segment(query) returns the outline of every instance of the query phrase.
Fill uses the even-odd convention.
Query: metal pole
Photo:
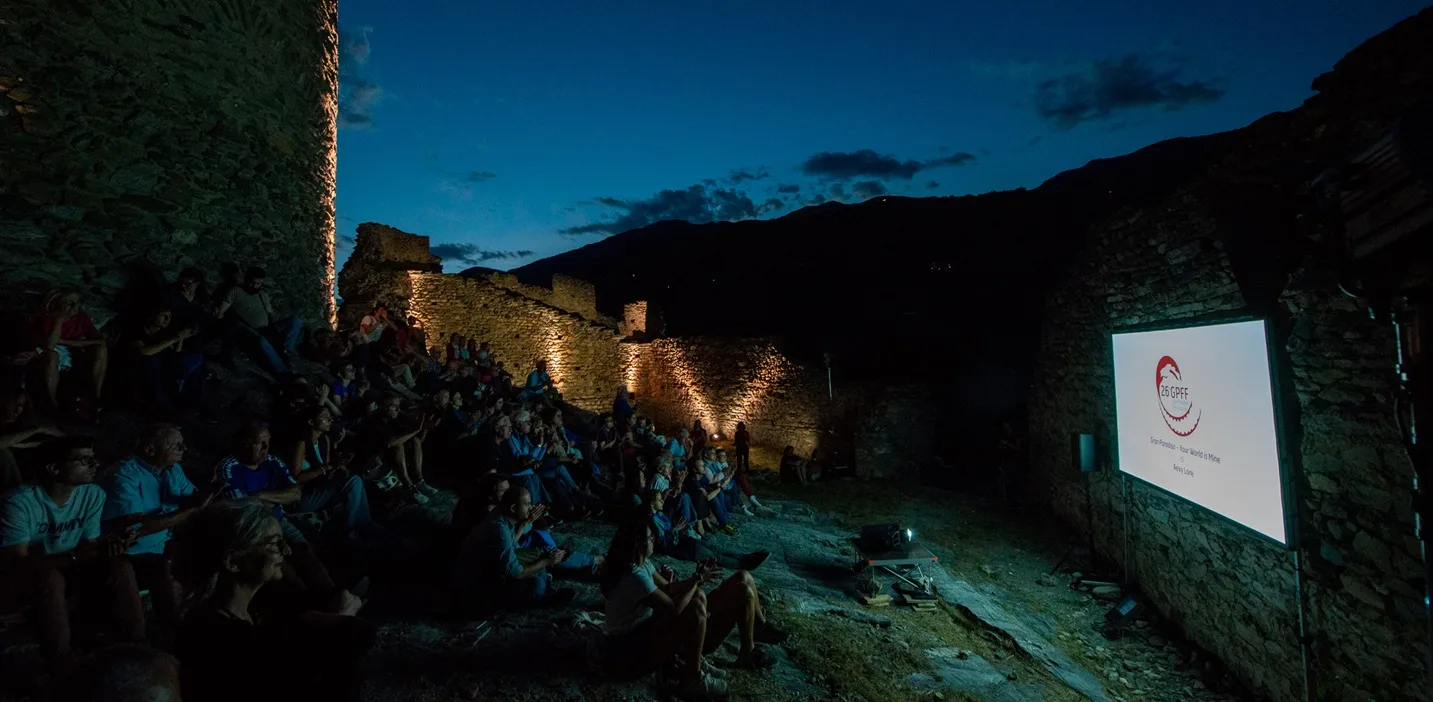
[[[1303,700],[1307,702],[1311,700],[1312,692],[1310,684],[1310,671],[1305,602],[1303,594],[1303,581],[1301,551],[1297,547],[1292,549],[1295,574],[1295,592],[1297,603],[1297,632],[1301,657],[1301,665],[1303,685]]]

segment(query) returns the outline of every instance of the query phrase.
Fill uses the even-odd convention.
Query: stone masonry
[[[1092,432],[1107,450],[1116,443],[1110,332],[1118,327],[1157,321],[1196,320],[1221,313],[1249,314],[1270,320],[1277,398],[1283,411],[1284,458],[1291,475],[1313,700],[1433,700],[1427,680],[1422,568],[1411,508],[1412,471],[1395,422],[1393,370],[1397,354],[1391,325],[1371,320],[1364,304],[1339,290],[1338,230],[1342,219],[1309,184],[1380,137],[1419,99],[1433,93],[1432,10],[1426,10],[1354,50],[1313,84],[1318,94],[1296,110],[1271,115],[1241,130],[1225,162],[1163,204],[1120,213],[1090,234],[1086,249],[1048,303],[1038,367],[1030,393],[1030,444],[1034,474],[1055,512],[1076,529],[1089,532],[1096,550],[1122,565],[1148,599],[1194,641],[1212,651],[1257,691],[1279,701],[1305,699],[1298,627],[1301,603],[1296,595],[1295,554],[1194,505],[1131,480],[1126,498],[1112,460],[1090,480],[1089,503],[1070,458],[1071,435]]]
[[[0,165],[0,246],[7,254],[0,285],[11,305],[28,306],[48,287],[71,284],[88,293],[92,313],[100,323],[112,314],[111,302],[121,289],[194,265],[215,276],[223,263],[265,266],[279,307],[326,325],[332,313],[337,72],[336,0],[110,0],[92,3],[17,0],[0,5]]]

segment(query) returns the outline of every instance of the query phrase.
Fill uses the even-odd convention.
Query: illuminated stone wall
[[[475,271],[464,275],[485,280],[556,308],[580,315],[585,319],[616,327],[619,322],[597,312],[595,287],[587,281],[562,274],[555,274],[547,287],[522,283],[512,274],[496,271]]]
[[[112,298],[131,281],[198,265],[215,277],[222,262],[265,266],[278,306],[326,324],[332,315],[337,65],[336,0],[111,0],[79,3],[48,0],[13,0],[0,5],[0,248],[6,253],[0,284],[10,305],[29,305],[44,288],[74,284],[88,293],[93,315],[101,322],[112,314]]]
[[[1290,395],[1286,425],[1294,452],[1297,498],[1302,510],[1304,576],[1316,680],[1326,699],[1429,699],[1423,662],[1421,567],[1408,499],[1411,471],[1401,450],[1391,410],[1394,345],[1390,328],[1370,321],[1366,313],[1337,290],[1331,272],[1311,262],[1290,278],[1274,271],[1268,297]],[[1221,216],[1208,198],[1187,192],[1157,207],[1122,214],[1092,235],[1091,245],[1065,285],[1051,298],[1030,405],[1031,447],[1036,476],[1054,510],[1079,532],[1086,530],[1085,493],[1070,458],[1070,436],[1093,432],[1106,448],[1115,444],[1115,422],[1110,333],[1116,327],[1151,321],[1185,319],[1208,313],[1249,310],[1259,287],[1241,274],[1229,242],[1243,240],[1244,214]],[[1128,504],[1122,499],[1119,478],[1106,471],[1091,476],[1093,539],[1097,550],[1126,567],[1148,599],[1193,640],[1213,652],[1254,689],[1276,700],[1302,700],[1302,667],[1297,637],[1298,615],[1292,554],[1201,508],[1131,480]],[[1270,224],[1294,228],[1295,218]],[[1128,515],[1128,553],[1123,543]]]
[[[528,298],[487,282],[438,273],[411,273],[409,308],[433,339],[445,339],[453,332],[491,343],[494,352],[521,384],[538,359],[547,361],[549,371],[567,401],[589,411],[610,411],[611,403],[622,380],[619,337],[615,329],[586,320],[582,317]]]
[[[625,380],[630,390],[638,394],[640,411],[652,417],[661,432],[669,435],[699,418],[707,429],[730,438],[738,421],[745,422],[756,444],[776,451],[789,444],[805,455],[816,445],[826,398],[824,370],[819,371],[790,361],[772,341],[760,339],[665,338],[645,343],[623,343]]]

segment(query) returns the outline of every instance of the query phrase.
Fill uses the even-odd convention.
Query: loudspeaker
[[[1079,472],[1086,473],[1098,472],[1099,464],[1095,436],[1091,434],[1074,434],[1072,438],[1072,467]]]

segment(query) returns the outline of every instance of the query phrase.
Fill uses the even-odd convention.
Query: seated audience
[[[199,332],[197,328],[176,326],[172,312],[167,307],[154,309],[121,334],[117,344],[123,351],[125,361],[129,368],[136,371],[134,380],[140,383],[141,399],[162,411],[171,412],[175,409],[174,400],[182,395],[189,380],[202,364],[202,354],[183,350],[185,342]],[[201,384],[194,384],[191,390]]]
[[[377,412],[371,416],[360,431],[361,440],[367,443],[369,454],[381,457],[384,463],[391,467],[411,499],[418,504],[426,504],[437,490],[424,481],[424,462],[423,443],[426,438],[428,428],[426,415],[422,416],[416,428],[402,420],[402,399],[395,395],[387,395],[382,399]]]
[[[232,340],[257,360],[267,365],[270,371],[283,375],[289,374],[291,356],[299,340],[302,327],[301,321],[293,316],[279,317],[267,292],[263,289],[267,275],[263,268],[255,266],[247,269],[243,285],[231,287],[219,303],[216,314],[227,321]]]
[[[373,523],[364,482],[361,477],[350,472],[351,454],[338,451],[331,436],[332,416],[327,407],[315,406],[308,409],[293,433],[294,438],[288,454],[291,476],[301,488],[302,495],[292,508],[297,513],[329,512],[333,515],[342,536],[355,540],[368,536],[377,536],[380,529]]]
[[[736,666],[757,669],[773,666],[774,660],[758,643],[779,643],[787,638],[786,633],[767,622],[761,607],[755,582],[747,571],[738,571],[707,595],[700,586],[720,579],[719,570],[711,560],[698,564],[692,576],[679,580],[673,570],[652,561],[656,540],[651,520],[624,522],[613,539],[603,573],[602,587],[606,600],[605,649],[625,657],[625,665],[641,670],[660,666],[675,657],[680,661],[680,694],[687,699],[718,699],[726,697],[726,684],[705,672],[704,656],[715,651],[735,627],[741,634]]]
[[[185,524],[176,537],[177,563],[186,583],[200,591],[204,601],[186,616],[178,644],[184,698],[201,702],[252,702],[260,699],[331,700],[361,700],[362,658],[375,642],[375,627],[356,617],[363,603],[356,596],[342,591],[324,611],[265,608],[257,597],[265,588],[285,578],[290,547],[280,523],[266,504],[251,500],[212,504]]]
[[[522,399],[541,402],[549,405],[561,398],[557,391],[555,382],[547,370],[547,363],[544,359],[536,362],[536,368],[527,377],[521,395]]]
[[[224,497],[229,500],[253,500],[270,506],[293,553],[283,563],[293,569],[288,575],[290,584],[299,589],[317,592],[331,591],[335,587],[332,579],[309,545],[304,533],[285,516],[284,506],[298,504],[303,498],[303,492],[285,462],[269,453],[271,434],[266,424],[255,422],[241,429],[236,436],[234,453],[220,462],[216,470],[217,476],[226,486]]]
[[[106,614],[107,622],[121,640],[141,642],[145,635],[144,613],[133,566],[121,557],[135,541],[131,534],[100,536],[106,492],[95,483],[97,462],[91,440],[83,437],[62,437],[46,442],[40,449],[38,483],[19,487],[0,498],[0,573],[0,601],[9,612],[30,603],[42,650],[52,662],[61,663],[71,652],[70,614],[67,599],[73,597]]]
[[[18,386],[0,387],[0,495],[25,483],[28,479],[15,457],[13,449],[28,449],[40,446],[44,437],[58,437],[64,435],[57,427],[45,422],[24,422],[29,404],[28,397],[24,389]]]
[[[180,464],[187,450],[181,431],[171,424],[154,424],[144,430],[136,444],[133,455],[113,465],[106,473],[102,484],[107,495],[103,512],[104,523],[111,532],[131,534],[135,539],[127,554],[140,588],[150,591],[156,614],[165,627],[172,629],[178,626],[182,594],[173,576],[165,551],[172,529],[190,518],[222,492],[225,484],[211,479],[201,491],[191,483]]]
[[[644,501],[655,529],[656,553],[694,563],[712,559],[722,568],[751,571],[760,566],[771,555],[766,551],[758,551],[739,556],[734,556],[715,546],[690,536],[687,532],[691,525],[686,518],[679,517],[673,522],[666,513],[665,508],[667,493],[662,490],[648,490]]]
[[[535,512],[529,492],[522,487],[512,487],[505,493],[497,506],[465,539],[455,564],[453,586],[465,610],[472,612],[542,605],[559,606],[567,604],[576,595],[572,589],[551,589],[549,569],[562,563],[569,555],[562,549],[547,550],[523,563],[519,556],[519,539],[541,515],[540,511]]]
[[[803,459],[795,454],[794,447],[788,445],[784,448],[779,469],[779,476],[782,483],[806,485],[808,480],[807,475],[807,464]]]
[[[38,343],[41,352],[36,361],[42,363],[42,372],[46,393],[52,407],[59,407],[59,385],[61,374],[81,363],[88,372],[90,397],[80,399],[75,408],[80,417],[89,418],[99,411],[109,360],[106,335],[98,330],[89,316],[82,308],[82,294],[75,290],[61,288],[49,291],[42,300],[39,312],[32,316],[29,322],[29,333]]]

